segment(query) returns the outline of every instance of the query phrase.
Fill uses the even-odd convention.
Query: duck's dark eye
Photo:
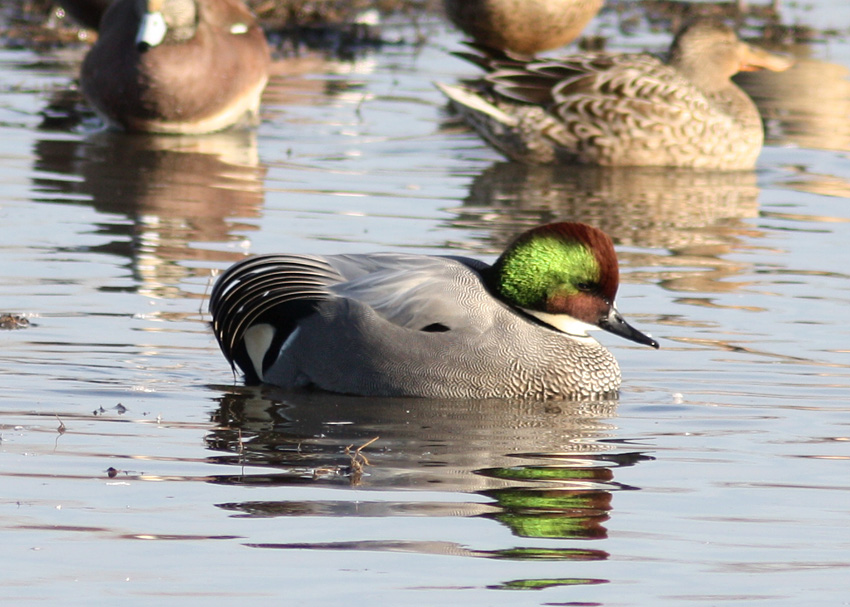
[[[588,292],[592,290],[594,286],[590,283],[586,282],[580,282],[575,285],[578,290],[584,292]]]

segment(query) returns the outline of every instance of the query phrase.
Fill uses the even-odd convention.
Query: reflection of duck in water
[[[734,80],[748,92],[764,115],[771,118],[767,134],[769,139],[780,145],[792,145],[808,149],[847,150],[850,146],[850,81],[847,67],[834,63],[798,56],[811,51],[801,46],[795,53],[798,57],[793,68],[784,73],[768,78],[757,72],[739,74]]]
[[[741,42],[731,28],[715,21],[699,20],[680,32],[674,39],[667,64],[647,54],[586,53],[557,59],[526,59],[503,54],[468,54],[464,56],[487,71],[485,78],[463,87],[439,85],[462,115],[488,143],[513,160],[537,164],[569,162],[615,166],[672,166],[717,169],[748,169],[754,166],[764,138],[759,112],[749,97],[729,80],[737,71],[764,68],[783,71],[791,62]]]
[[[446,398],[529,398],[542,399],[588,397],[614,393],[620,386],[620,370],[612,354],[586,332],[600,328],[641,344],[659,347],[655,341],[626,324],[614,305],[619,283],[618,263],[612,242],[602,231],[584,224],[558,223],[535,228],[522,233],[491,266],[471,258],[392,254],[339,255],[323,257],[303,255],[265,255],[241,261],[220,277],[209,298],[214,331],[227,361],[240,367],[249,382],[264,382],[289,388],[311,386],[331,391],[362,395]]]
[[[165,133],[197,134],[218,131],[243,122],[256,122],[261,94],[267,82],[270,57],[264,34],[250,12],[240,0],[115,0],[100,20],[98,40],[84,60],[81,72],[81,88],[88,99],[109,124],[126,130]]]
[[[163,296],[192,271],[188,260],[235,261],[243,256],[243,249],[236,244],[244,239],[242,232],[256,229],[256,225],[238,220],[260,216],[264,198],[263,184],[264,170],[259,164],[255,132],[247,130],[236,130],[212,135],[187,137],[101,132],[80,141],[68,139],[43,139],[36,144],[36,180],[40,201],[91,206],[101,215],[98,220],[101,234],[110,236],[110,241],[103,245],[103,250],[130,258],[143,286]]]
[[[604,0],[444,0],[446,12],[452,22],[475,40],[478,44],[495,49],[506,50],[528,55],[566,45],[579,36],[586,25],[600,10]]]
[[[616,415],[617,400],[593,400],[564,403],[506,399],[451,400],[408,398],[364,398],[317,391],[290,392],[265,385],[261,388],[243,387],[227,390],[214,418],[221,428],[207,439],[211,448],[226,452],[236,447],[235,436],[240,430],[245,439],[242,452],[250,465],[263,467],[321,467],[349,463],[343,452],[345,445],[362,445],[376,436],[381,436],[364,454],[377,454],[369,479],[373,489],[386,485],[413,489],[436,486],[445,491],[476,491],[513,486],[520,479],[497,474],[483,475],[473,473],[518,463],[522,455],[533,454],[555,464],[568,458],[618,451],[610,441],[617,429],[608,421]],[[441,462],[440,468],[423,463],[423,454],[429,452],[428,459]],[[346,479],[326,477],[325,482],[340,483]]]
[[[499,521],[519,536],[594,539],[604,538],[613,495],[624,486],[613,479],[619,468],[635,465],[648,458],[617,446],[616,429],[609,420],[616,412],[616,401],[571,402],[566,404],[511,400],[454,400],[345,397],[316,391],[294,394],[273,390],[242,389],[225,394],[214,416],[219,428],[208,436],[207,443],[218,462],[233,464],[233,473],[214,476],[213,482],[265,486],[347,486],[354,483],[370,490],[395,491],[402,489],[455,494],[450,502],[434,497],[425,501],[385,499],[352,503],[348,496],[340,494],[340,499],[248,501],[223,505],[226,509],[256,516],[480,516]],[[449,543],[395,542],[394,548],[426,553],[452,551],[461,548]],[[565,547],[563,551],[549,551],[549,558],[580,559],[606,556],[583,546],[581,555]],[[353,447],[369,444],[362,452],[368,463],[360,469],[352,465]],[[498,558],[499,553],[469,553],[465,555]],[[521,557],[522,549],[513,549],[514,558]],[[356,544],[339,548],[357,550]]]
[[[619,244],[672,249],[717,243],[717,236],[711,230],[721,225],[729,225],[729,219],[757,217],[759,190],[755,173],[751,171],[708,171],[655,167],[538,166],[503,162],[494,164],[474,179],[463,207],[458,209],[456,223],[469,227],[485,229],[490,235],[484,244],[487,252],[500,250],[518,229],[553,221],[580,221],[600,227]]]

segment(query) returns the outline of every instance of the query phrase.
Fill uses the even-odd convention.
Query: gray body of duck
[[[733,30],[720,22],[701,20],[682,30],[672,44],[667,63],[647,54],[584,53],[555,59],[531,59],[489,52],[460,54],[488,72],[484,78],[463,86],[438,85],[465,119],[491,145],[512,160],[534,164],[579,163],[612,166],[670,166],[728,170],[753,168],[763,143],[763,128],[757,106],[730,78],[740,70],[766,69],[785,70],[792,62],[740,41]]]
[[[246,6],[239,0],[115,0],[101,20],[98,39],[84,60],[81,72],[81,88],[88,100],[108,124],[125,130],[162,133],[197,134],[219,131],[237,124],[251,125],[257,122],[261,94],[268,80],[270,54],[263,32]]]
[[[563,46],[575,40],[601,8],[604,0],[444,0],[446,13],[452,22],[479,44],[491,48],[529,55]]]
[[[210,299],[214,333],[228,362],[242,369],[249,383],[263,382],[289,388],[313,386],[330,391],[360,395],[450,398],[506,398],[555,399],[599,397],[617,392],[621,375],[614,356],[586,332],[599,327],[637,342],[658,347],[656,342],[628,325],[613,306],[619,278],[612,242],[603,232],[582,224],[560,223],[541,227],[522,234],[492,266],[470,258],[381,253],[322,257],[303,255],[265,255],[239,262],[218,279]]]

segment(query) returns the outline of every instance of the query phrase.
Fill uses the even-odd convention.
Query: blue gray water
[[[232,604],[252,600],[294,605],[838,605],[850,603],[850,359],[848,247],[850,240],[850,9],[843,0],[784,6],[784,22],[838,30],[793,50],[798,64],[786,74],[749,76],[745,82],[765,114],[769,140],[755,171],[731,175],[662,171],[524,168],[508,164],[449,118],[432,81],[452,81],[475,71],[446,52],[458,48],[459,34],[438,23],[427,23],[424,46],[397,45],[348,63],[312,58],[278,63],[257,133],[182,139],[40,128],[42,109],[74,79],[83,51],[0,51],[0,311],[24,314],[31,326],[0,333],[0,545],[3,604]],[[600,334],[620,361],[625,381],[619,402],[584,404],[456,403],[303,396],[241,386],[220,355],[202,309],[211,274],[249,253],[403,251],[493,256],[522,227],[556,219],[580,219],[603,227],[615,238],[622,265],[620,312],[663,343],[659,352]],[[639,26],[625,39],[609,13],[590,26],[620,49],[663,48],[669,35]],[[412,38],[412,30],[391,28],[387,34]]]

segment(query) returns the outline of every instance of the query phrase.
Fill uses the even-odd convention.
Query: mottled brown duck
[[[604,0],[444,0],[446,13],[452,22],[480,45],[495,49],[506,50],[526,55],[532,55],[539,52],[564,46],[578,37],[588,23],[600,10]]]
[[[766,68],[777,72],[789,68],[791,61],[740,41],[732,29],[717,21],[700,20],[683,29],[674,39],[666,62],[648,54],[583,53],[556,59],[532,59],[491,51],[460,54],[488,72],[482,79],[459,86],[438,85],[469,124],[491,145],[510,159],[533,164],[578,163],[612,166],[669,166],[729,170],[753,168],[761,149],[764,136],[761,118],[755,103],[730,79],[736,72]]]
[[[270,53],[263,33],[252,14],[240,0],[116,0],[109,8],[100,22],[98,39],[84,60],[81,73],[81,88],[88,100],[108,124],[125,130],[164,133],[197,134],[219,131],[237,124],[254,124],[257,120],[261,94],[268,80]]]

